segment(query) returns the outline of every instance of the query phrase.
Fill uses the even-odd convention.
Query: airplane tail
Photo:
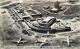
[[[70,44],[70,36],[67,37],[67,43],[69,47]]]
[[[48,36],[50,34],[48,30],[47,32]]]
[[[38,41],[39,40],[34,41],[37,43]]]

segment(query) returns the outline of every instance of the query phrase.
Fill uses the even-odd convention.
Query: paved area
[[[4,14],[1,14],[0,19],[0,29],[2,32],[2,28],[4,28],[8,29],[5,27],[11,26],[12,28],[17,30],[18,32],[19,31],[19,35],[22,36],[24,36],[25,39],[26,37],[33,41],[34,40],[33,36],[34,37],[33,35],[31,38],[26,35],[22,34],[21,30],[20,29],[18,30],[18,29],[14,23],[13,25],[14,21],[11,16],[7,13],[3,13],[5,12],[1,9],[0,10],[1,10],[0,13],[4,12],[2,13]],[[73,47],[66,47],[62,46],[64,47],[57,46],[53,46],[49,47],[39,48],[39,46],[34,45],[36,46],[29,45],[31,46],[21,46],[9,45],[5,45],[7,46],[3,46],[5,47],[1,49],[27,49],[25,48],[30,49],[79,49],[80,47],[79,46],[75,47],[77,46]],[[63,20],[67,23],[64,24],[71,27],[73,31],[78,31],[80,30],[80,27],[77,26],[80,26],[80,22],[78,18],[77,17],[70,20],[65,20],[67,19]],[[1,41],[0,41],[1,44],[3,42]],[[57,18],[59,18],[58,15]],[[33,30],[32,32],[34,32]],[[1,40],[1,36],[0,38]],[[61,19],[61,18],[60,17],[60,19]],[[64,23],[64,22],[63,21],[63,23]],[[75,33],[76,33],[77,32],[75,32]],[[74,38],[74,37],[73,36],[73,38]],[[2,26],[3,26],[3,27],[2,27]]]

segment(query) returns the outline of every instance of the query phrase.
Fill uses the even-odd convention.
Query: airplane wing
[[[11,40],[12,41],[8,41],[10,42],[17,45],[22,44],[28,43],[28,41],[23,41]]]
[[[28,43],[28,41],[19,41],[22,43]]]
[[[48,40],[47,42],[48,39],[46,39],[40,44],[40,48],[41,48],[47,44],[49,44]]]
[[[40,46],[41,49],[42,47],[43,46],[47,43],[41,43]]]
[[[18,40],[11,40],[10,42],[14,43],[18,43]]]

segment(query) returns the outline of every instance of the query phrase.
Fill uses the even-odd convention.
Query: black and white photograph
[[[0,0],[0,49],[80,49],[80,0]]]

